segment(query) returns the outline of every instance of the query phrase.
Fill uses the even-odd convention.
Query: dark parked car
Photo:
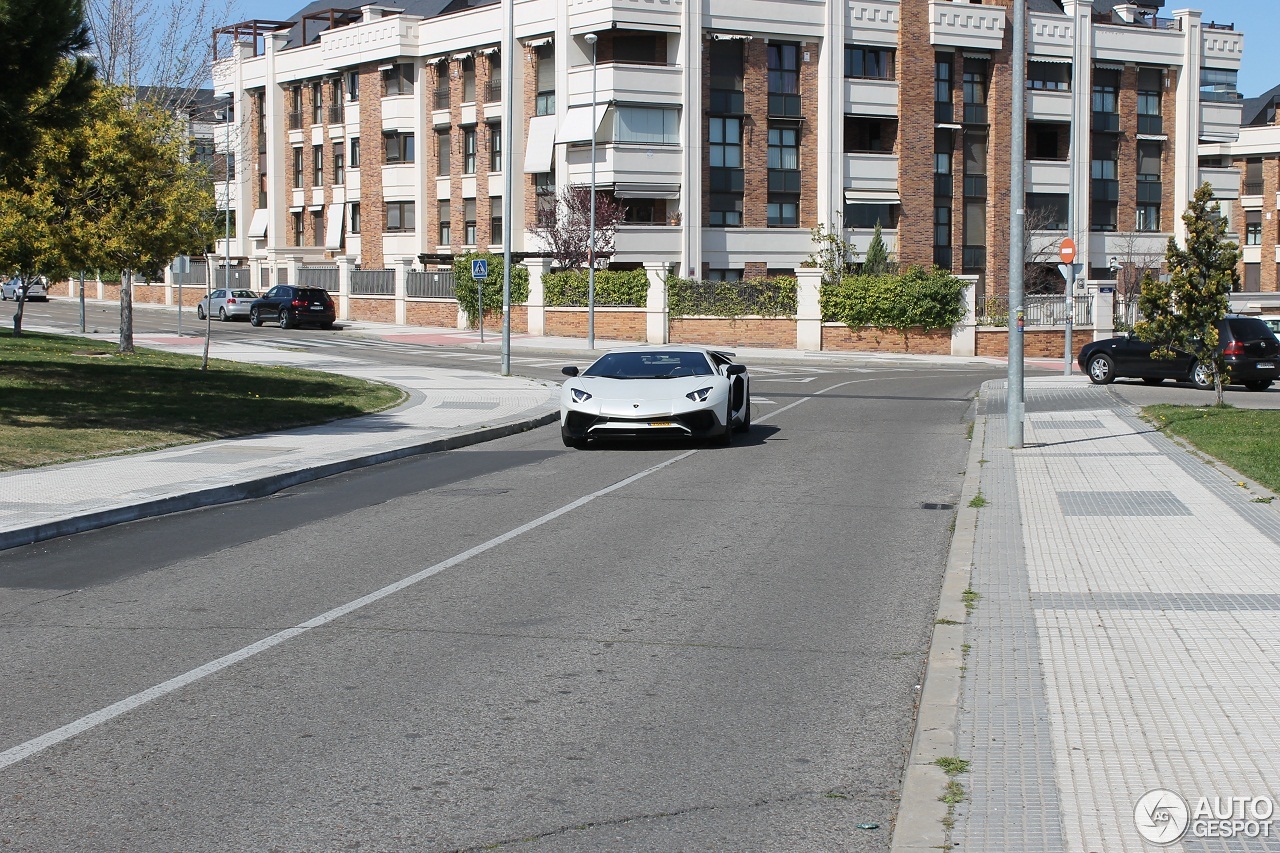
[[[1211,389],[1213,385],[1212,368],[1202,362],[1192,353],[1176,351],[1173,358],[1159,359],[1152,357],[1153,346],[1131,335],[1093,342],[1082,348],[1077,362],[1094,384],[1107,384],[1119,377],[1139,378],[1152,385],[1166,380],[1189,381],[1199,389]],[[1241,384],[1253,391],[1266,390],[1280,375],[1280,341],[1259,318],[1232,315],[1218,323],[1219,348],[1229,369],[1228,382]]]
[[[331,327],[336,318],[335,304],[324,289],[278,285],[250,304],[249,319],[252,326],[259,326],[265,321],[278,321],[281,329],[312,325]]]

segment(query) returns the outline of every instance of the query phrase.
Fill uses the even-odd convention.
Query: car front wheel
[[[1212,366],[1201,362],[1197,361],[1193,367],[1190,376],[1190,382],[1197,388],[1201,390],[1212,390],[1214,387],[1214,383]]]
[[[250,324],[255,327],[261,326],[262,322],[258,309],[254,308],[250,310],[249,320]]]
[[[1115,380],[1114,364],[1111,358],[1105,355],[1097,355],[1088,362],[1088,373],[1091,383],[1100,385],[1109,384]]]
[[[198,319],[203,320],[206,318],[206,313],[202,305],[197,305],[197,315]]]

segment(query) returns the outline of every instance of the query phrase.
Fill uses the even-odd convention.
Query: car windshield
[[[257,298],[257,294],[248,290],[234,290],[230,294],[236,298]]]
[[[620,379],[662,379],[683,376],[695,376],[712,375],[713,371],[705,356],[699,352],[685,351],[658,351],[654,352],[630,352],[610,353],[603,356],[585,371],[584,376]]]

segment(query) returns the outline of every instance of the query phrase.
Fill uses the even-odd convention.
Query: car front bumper
[[[669,414],[649,414],[639,417],[581,411],[574,409],[562,410],[561,431],[565,438],[578,440],[588,438],[600,439],[619,438],[698,438],[722,435],[727,427],[722,414],[708,407]]]

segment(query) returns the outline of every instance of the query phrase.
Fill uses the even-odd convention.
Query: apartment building
[[[499,248],[506,228],[517,252],[540,251],[528,228],[549,211],[558,187],[588,184],[594,135],[596,187],[627,205],[611,265],[660,266],[687,275],[723,279],[793,271],[814,251],[810,228],[837,227],[863,252],[877,223],[900,260],[977,274],[986,293],[1007,287],[1012,96],[1010,0],[513,0],[516,56],[503,57],[504,4],[479,0],[408,0],[401,5],[330,9],[314,2],[288,21],[248,21],[219,29],[214,89],[233,98],[235,122],[219,135],[241,165],[220,195],[239,224],[226,252],[263,286],[283,281],[292,270],[348,264],[365,270],[433,266],[452,253]],[[1162,0],[1120,4],[1098,0],[1028,0],[1026,183],[1032,257],[1052,253],[1071,221],[1089,277],[1108,278],[1115,258],[1162,251],[1204,170],[1217,186],[1230,183],[1235,165],[1199,165],[1197,145],[1235,142],[1242,107],[1234,86],[1243,34],[1184,9],[1163,18]],[[503,128],[502,63],[513,63],[513,128]],[[513,169],[512,223],[501,221],[505,169]]]

